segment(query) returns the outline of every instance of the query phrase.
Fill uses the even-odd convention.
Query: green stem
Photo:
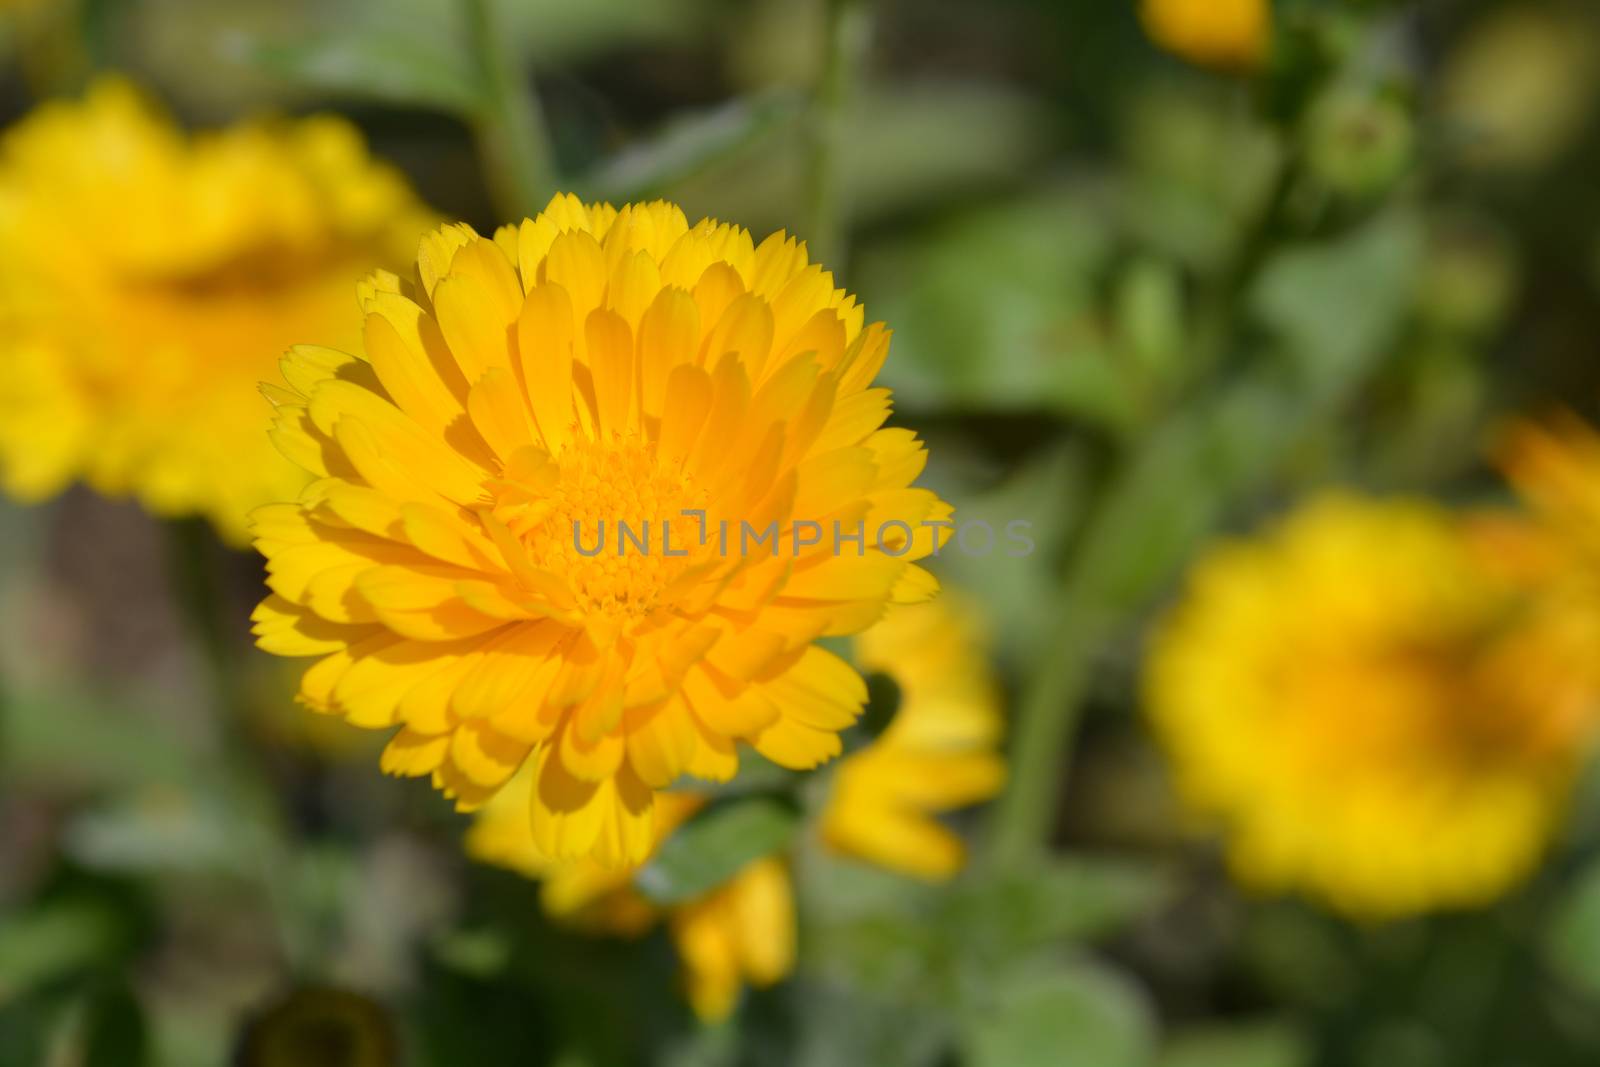
[[[533,93],[531,65],[500,24],[495,7],[496,0],[464,0],[471,43],[481,68],[484,94],[474,128],[497,208],[509,218],[520,219],[541,210],[558,187],[544,115]]]
[[[1070,563],[1049,639],[1035,675],[1027,683],[1018,706],[1010,758],[1011,780],[996,810],[992,857],[997,864],[1015,866],[1043,853],[1050,835],[1096,650],[1115,635],[1184,562],[1183,556],[1154,555],[1158,562],[1126,584],[1102,580],[1120,546],[1137,543],[1148,525],[1162,523],[1163,494],[1149,487],[1181,484],[1189,475],[1182,417],[1157,430],[1129,457],[1113,484],[1106,489]],[[1227,422],[1228,392],[1208,393],[1236,336],[1234,325],[1242,303],[1283,228],[1298,172],[1291,162],[1280,171],[1258,217],[1198,318],[1188,413],[1190,420]],[[1217,486],[1216,513],[1253,480],[1241,472],[1238,484]]]
[[[846,213],[841,192],[844,116],[864,60],[870,36],[870,14],[865,0],[828,0],[827,50],[822,78],[817,90],[811,114],[810,139],[808,245],[812,261],[828,264],[837,272],[843,270],[846,253]]]
[[[1041,664],[1027,684],[1019,703],[1012,736],[1009,783],[997,807],[991,845],[993,862],[1006,869],[1022,865],[1042,852],[1050,837],[1055,811],[1096,652],[1113,630],[1111,617],[1087,608],[1070,595],[1064,597],[1041,656]]]

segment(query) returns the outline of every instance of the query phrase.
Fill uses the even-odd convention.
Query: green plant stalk
[[[1000,867],[1017,867],[1046,851],[1097,651],[1124,629],[1185,560],[1178,556],[1160,562],[1129,585],[1102,581],[1100,573],[1119,545],[1137,543],[1145,525],[1163,520],[1140,506],[1140,496],[1155,479],[1188,477],[1181,438],[1186,420],[1191,427],[1227,421],[1231,391],[1206,384],[1220,372],[1226,350],[1237,340],[1230,325],[1286,224],[1290,195],[1299,171],[1291,161],[1279,172],[1255,222],[1244,237],[1231,265],[1199,314],[1195,360],[1200,396],[1192,398],[1187,418],[1152,432],[1126,461],[1100,501],[1071,559],[1041,665],[1026,684],[1017,707],[1009,756],[1010,779],[993,816],[990,859]],[[1233,497],[1268,473],[1264,465],[1234,472],[1234,483],[1218,487],[1209,526]],[[1321,419],[1308,419],[1303,432],[1314,432]],[[1273,453],[1263,448],[1256,459]]]
[[[497,209],[510,221],[528,217],[542,209],[557,189],[557,178],[543,112],[533,94],[530,64],[503,30],[495,10],[495,0],[464,0],[470,42],[480,68],[483,95],[473,127]]]
[[[807,236],[811,261],[829,264],[835,272],[842,272],[847,251],[846,212],[841,189],[846,110],[853,95],[869,42],[871,23],[867,0],[828,0],[827,41],[823,73],[815,95],[809,125],[810,141]]]
[[[1057,798],[1071,754],[1071,744],[1079,723],[1084,696],[1092,675],[1094,653],[1113,632],[1112,615],[1085,610],[1070,592],[1063,596],[1057,618],[1045,644],[1043,662],[1028,682],[1019,701],[1009,755],[1009,782],[995,812],[990,846],[992,863],[1003,869],[1021,867],[1044,850],[1052,828]]]
[[[997,808],[991,842],[992,860],[1003,867],[1017,867],[1037,856],[1047,844],[1074,737],[1098,652],[1121,632],[1184,562],[1187,537],[1207,530],[1236,486],[1219,484],[1207,509],[1197,512],[1174,508],[1163,486],[1182,484],[1195,474],[1197,453],[1212,450],[1215,427],[1230,421],[1230,391],[1197,397],[1189,411],[1150,433],[1133,453],[1125,457],[1097,504],[1072,553],[1038,668],[1025,686],[1016,715],[1010,754],[1010,780]],[[1221,480],[1230,472],[1212,472]]]

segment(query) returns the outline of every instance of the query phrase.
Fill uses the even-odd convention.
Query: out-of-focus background
[[[1151,728],[1150,635],[1218,536],[1272,537],[1273,523],[1318,489],[1427,498],[1451,509],[1518,508],[1489,456],[1507,419],[1600,415],[1600,11],[1587,2],[1286,2],[1254,28],[1213,6],[1073,0],[503,0],[489,53],[457,0],[16,0],[4,6],[0,116],[7,124],[116,70],[195,130],[269,113],[347,115],[437,214],[487,231],[527,210],[530,182],[616,202],[661,196],[756,232],[796,231],[895,336],[882,382],[896,389],[896,420],[929,441],[929,483],[969,518],[1028,521],[1038,549],[1027,557],[946,555],[938,572],[987,621],[1009,727],[1011,793],[950,819],[971,841],[966,871],[934,885],[828,855],[804,829],[791,848],[800,935],[792,976],[744,996],[730,1019],[704,1023],[684,1004],[670,936],[594,937],[544,915],[534,883],[463,855],[466,822],[424,784],[380,775],[377,738],[294,704],[295,666],[250,648],[247,616],[262,587],[259,559],[220,542],[201,520],[164,521],[78,486],[40,505],[0,504],[0,1065],[435,1064],[1125,1067],[1552,1067],[1600,1062],[1600,799],[1578,771],[1523,871],[1480,898],[1373,914],[1288,879],[1264,886],[1224,860],[1225,836],[1174,789],[1176,751]],[[532,178],[502,156],[504,118],[482,87],[496,56],[511,97],[532,103],[547,151]],[[1291,588],[1265,610],[1273,621],[1317,608]],[[1385,862],[1316,848],[1310,865]]]

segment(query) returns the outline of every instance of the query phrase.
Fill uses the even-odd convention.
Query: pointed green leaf
[[[749,797],[716,803],[675,831],[661,846],[655,856],[635,877],[635,886],[650,900],[665,906],[698,898],[722,885],[749,863],[786,848],[796,829],[799,817],[792,806],[774,797]]]
[[[970,1067],[1145,1067],[1152,1062],[1154,1043],[1154,1026],[1151,1011],[1142,994],[1125,979],[1109,969],[1082,961],[1055,970],[1023,973],[1003,978],[990,989],[990,1002],[978,1007],[969,1021],[963,1041]]]
[[[421,39],[407,33],[335,33],[292,44],[255,41],[242,46],[246,60],[299,87],[343,96],[432,109],[458,115],[473,115],[481,109],[485,88],[464,48],[453,46],[451,42]]]

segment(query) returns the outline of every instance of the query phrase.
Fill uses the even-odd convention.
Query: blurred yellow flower
[[[1171,758],[1179,794],[1197,814],[1221,824],[1233,870],[1244,883],[1263,890],[1301,889],[1354,916],[1381,918],[1488,902],[1530,873],[1554,830],[1591,732],[1596,692],[1593,615],[1542,599],[1549,547],[1536,528],[1509,518],[1462,521],[1427,503],[1327,495],[1307,504],[1261,538],[1217,548],[1196,566],[1183,599],[1159,627],[1147,666],[1147,707],[1156,732]]]
[[[1500,466],[1534,516],[1533,531],[1514,538],[1501,537],[1489,546],[1501,569],[1514,572],[1519,581],[1540,591],[1535,625],[1526,626],[1528,656],[1542,656],[1551,661],[1546,667],[1527,671],[1547,688],[1565,679],[1574,688],[1598,688],[1587,674],[1579,676],[1564,665],[1574,662],[1591,663],[1593,673],[1600,673],[1600,434],[1575,415],[1566,412],[1539,423],[1519,420],[1502,434],[1496,449]],[[1580,703],[1576,693],[1569,699],[1576,728],[1587,723],[1592,710]]]
[[[355,128],[334,116],[250,124],[188,138],[121,80],[104,80],[80,102],[47,102],[0,139],[0,333],[6,371],[0,378],[0,485],[17,499],[42,500],[79,477],[106,495],[133,495],[158,515],[207,515],[227,539],[243,544],[249,508],[296,494],[307,477],[273,450],[265,438],[271,419],[256,390],[290,343],[309,341],[348,343],[356,338],[348,310],[351,285],[375,262],[400,262],[428,222],[400,175],[370,159]]]
[[[1161,47],[1195,64],[1225,69],[1248,69],[1256,66],[1266,57],[1272,30],[1271,0],[1142,0],[1140,10],[1142,22],[1150,38]]]
[[[761,989],[776,984],[793,971],[796,921],[789,873],[782,859],[767,857],[749,863],[734,878],[703,898],[673,909],[668,925],[685,967],[688,998],[698,1016],[713,1020],[727,1017],[733,1009],[744,982]]]
[[[948,593],[931,603],[899,608],[856,640],[857,661],[863,670],[887,673],[900,686],[901,702],[893,720],[874,742],[843,760],[836,771],[822,823],[824,838],[836,849],[899,872],[931,880],[950,878],[964,865],[963,841],[932,816],[990,799],[1003,787],[1006,767],[999,750],[1003,729],[999,689],[989,664],[989,644],[977,619],[976,607]]]
[[[685,773],[714,782],[735,774],[740,740],[786,768],[811,769],[833,756],[866,698],[860,675],[813,640],[866,629],[893,603],[926,600],[937,585],[914,561],[931,553],[950,509],[930,491],[911,488],[926,454],[910,430],[884,428],[890,395],[871,384],[888,351],[888,333],[781,233],[755,246],[747,231],[707,220],[691,228],[676,206],[660,202],[613,209],[558,195],[538,217],[484,239],[465,226],[446,226],[423,239],[414,280],[379,272],[362,285],[365,357],[300,347],[285,362],[275,437],[284,451],[318,478],[296,502],[260,509],[255,526],[274,592],[254,614],[260,646],[276,654],[324,656],[304,677],[300,696],[313,707],[374,729],[400,726],[382,761],[389,773],[428,776],[465,811],[481,806],[528,760],[538,764],[530,826],[543,853],[619,866],[638,863],[652,847],[654,795]]]
[[[657,907],[632,887],[633,869],[605,867],[589,859],[554,861],[538,849],[529,831],[527,815],[534,779],[531,769],[525,769],[480,812],[468,834],[465,848],[476,859],[504,866],[542,881],[542,901],[547,913],[575,927],[599,934],[639,937],[664,919],[683,964],[686,989],[694,1011],[709,1022],[729,1016],[745,983],[764,988],[784,979],[794,967],[795,915],[789,876],[782,859],[767,856],[749,863],[730,880],[700,898],[667,908]],[[674,791],[658,798],[657,843],[703,806],[703,797]]]

